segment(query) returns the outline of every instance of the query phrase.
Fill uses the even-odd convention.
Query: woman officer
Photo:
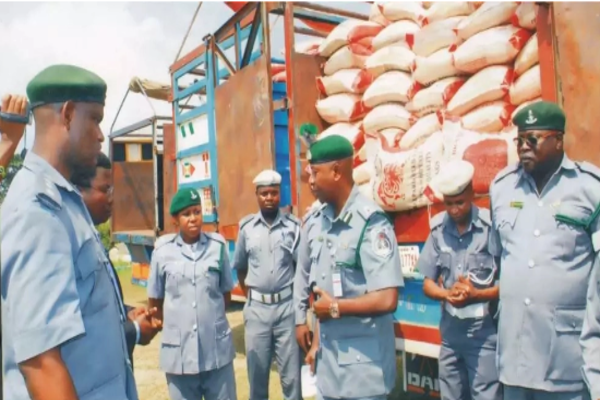
[[[156,307],[163,326],[160,360],[160,368],[165,371],[171,400],[203,399],[208,400],[237,400],[233,363],[234,353],[231,330],[225,314],[225,308],[230,299],[230,292],[233,286],[232,275],[226,242],[220,234],[202,232],[202,207],[199,193],[193,189],[180,189],[172,199],[169,210],[180,233],[161,236],[156,242],[152,256],[148,287],[149,307]]]

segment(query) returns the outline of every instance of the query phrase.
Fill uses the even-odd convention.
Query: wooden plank
[[[600,101],[600,52],[596,50],[596,42],[600,34],[600,3],[556,2],[551,5],[554,9],[553,15],[556,35],[557,76],[560,76],[560,89],[563,99],[563,108],[566,114],[567,124],[565,138],[565,146],[567,154],[574,160],[586,160],[600,167],[600,140],[598,140],[598,128],[600,124],[600,114],[596,106]]]
[[[251,180],[265,168],[274,169],[274,145],[273,108],[271,90],[271,81],[267,71],[270,61],[263,55],[252,64],[240,70],[227,82],[217,87],[215,94],[215,109],[217,136],[217,170],[219,185],[219,221],[221,226],[236,225],[243,216],[256,211],[255,189]]]
[[[288,93],[290,120],[290,145],[290,154],[292,154],[292,148],[297,157],[290,169],[293,183],[295,175],[297,184],[296,190],[297,196],[297,202],[293,205],[302,213],[314,200],[308,182],[308,174],[305,174],[306,162],[300,161],[305,158],[307,150],[298,137],[298,130],[303,123],[311,123],[317,126],[320,133],[328,126],[317,113],[315,105],[318,99],[319,95],[315,81],[316,77],[321,76],[321,65],[325,62],[324,58],[292,52],[291,57],[291,65],[288,69],[291,75],[292,97]],[[292,162],[292,156],[289,161]]]
[[[177,190],[177,170],[175,129],[173,124],[164,124],[163,127],[163,211],[163,233],[173,233],[177,231],[174,225],[168,210],[170,206],[171,201]]]
[[[555,64],[555,52],[554,39],[555,37],[553,29],[551,4],[543,4],[538,7],[537,22],[538,51],[542,88],[542,99],[557,102],[557,78]]]
[[[154,167],[152,162],[118,162],[113,164],[113,172],[114,192],[120,194],[113,199],[112,219],[113,223],[113,231],[151,230],[153,231],[156,224],[155,218],[154,189]]]

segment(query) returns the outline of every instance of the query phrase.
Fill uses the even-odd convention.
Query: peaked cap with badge
[[[350,141],[344,137],[339,135],[331,135],[316,141],[311,145],[308,153],[307,154],[307,158],[310,164],[321,164],[341,160],[352,157],[354,154],[354,149]]]
[[[518,131],[522,132],[534,130],[544,130],[565,132],[566,117],[563,111],[556,103],[545,101],[541,101],[529,105],[520,110],[513,118],[513,124],[518,127]]]
[[[188,188],[182,188],[184,189],[179,189],[172,199],[171,202],[169,211],[172,216],[177,215],[181,211],[189,207],[201,204],[201,197],[196,189]]]
[[[273,170],[264,170],[258,174],[253,181],[253,183],[256,187],[280,185],[282,179],[281,175],[277,172]]]
[[[474,166],[470,163],[464,160],[454,160],[445,164],[439,174],[432,180],[431,185],[437,192],[444,196],[456,196],[464,192],[465,190],[472,181],[474,173]]]
[[[104,105],[106,97],[107,86],[105,81],[93,72],[73,65],[53,65],[45,69],[36,75],[29,83],[26,90],[32,109],[48,104],[61,103],[68,101],[90,103],[96,103]]]

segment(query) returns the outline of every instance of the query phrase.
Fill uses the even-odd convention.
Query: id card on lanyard
[[[341,269],[340,265],[336,263],[333,267],[332,276],[333,293],[334,297],[338,297],[339,298],[343,296],[343,289],[341,273]]]

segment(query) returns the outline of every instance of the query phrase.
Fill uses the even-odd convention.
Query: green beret
[[[94,73],[76,66],[68,65],[54,65],[45,69],[39,73],[31,80],[27,86],[27,95],[32,108],[54,103],[62,103],[67,101],[93,103],[98,103],[104,105],[106,96],[107,86],[104,80]]]
[[[191,206],[200,205],[201,201],[200,195],[196,189],[186,188],[177,191],[174,197],[172,198],[169,211],[172,216],[177,215],[181,211]]]
[[[354,150],[350,141],[344,137],[339,135],[331,135],[318,140],[311,145],[307,157],[310,164],[321,164],[345,159],[353,156]]]
[[[564,132],[565,126],[565,115],[561,108],[553,102],[541,101],[529,105],[520,110],[513,118],[513,124],[518,127],[518,131],[542,130],[557,131]]]

